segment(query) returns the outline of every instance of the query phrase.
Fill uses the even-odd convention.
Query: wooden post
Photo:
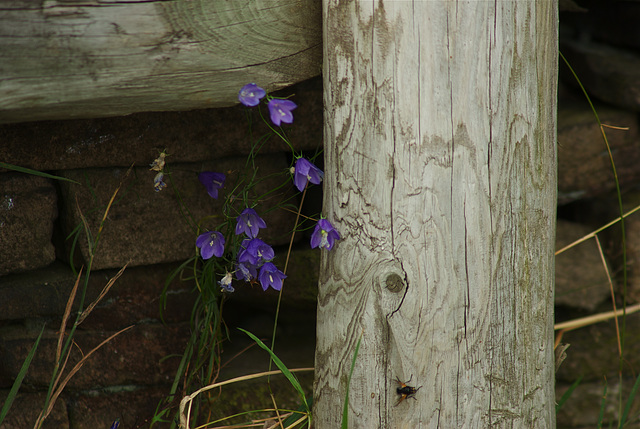
[[[352,1],[324,0],[325,182],[325,214],[343,236],[331,252],[323,251],[319,297],[314,420],[317,429],[340,427],[348,376],[358,337],[363,337],[350,386],[349,428],[555,428],[553,329],[553,301],[556,169],[557,2],[544,0],[500,1]],[[394,377],[420,388],[415,396],[399,404]]]

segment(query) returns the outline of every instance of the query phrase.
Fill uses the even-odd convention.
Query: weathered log
[[[19,0],[10,0],[0,5],[0,123],[40,120],[115,116],[144,111],[165,111],[227,106],[237,103],[237,92],[247,82],[258,82],[268,90],[275,90],[319,74],[321,70],[321,6],[316,0],[138,1],[100,1],[46,0],[36,3]]]

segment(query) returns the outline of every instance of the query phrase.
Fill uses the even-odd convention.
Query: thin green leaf
[[[362,333],[356,345],[355,351],[353,356],[347,384],[346,389],[342,420],[341,429],[348,429],[348,415],[349,393],[351,380],[355,365],[355,364],[362,338]]]
[[[640,374],[637,378],[631,391],[621,418],[619,422],[619,428],[621,429],[624,425],[627,419],[632,406],[634,402],[635,396],[640,386]]]
[[[42,177],[56,180],[60,180],[70,182],[76,184],[80,184],[80,183],[71,179],[53,175],[35,170],[6,163],[0,161],[0,168],[3,168],[23,173]]]
[[[559,411],[564,404],[569,398],[577,387],[580,384],[583,377],[581,375],[569,388],[562,396],[556,405],[556,413]]]
[[[607,388],[606,379],[605,382],[604,390],[601,401],[599,414],[597,424],[597,429],[601,429],[603,424],[606,401],[607,393]]]
[[[35,342],[22,365],[22,366],[2,408],[0,411],[0,424],[4,420],[16,397],[19,389],[31,363],[44,331],[45,326],[43,325],[42,329]]]
[[[269,353],[273,361],[276,365],[282,372],[289,381],[294,388],[299,394],[302,400],[306,410],[308,413],[310,410],[304,392],[299,382],[293,373],[291,373],[281,360],[259,339],[251,333],[241,328],[237,328],[246,334],[258,344],[258,345]]]

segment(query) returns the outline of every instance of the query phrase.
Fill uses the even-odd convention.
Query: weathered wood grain
[[[321,73],[321,6],[317,0],[174,0],[102,1],[46,0],[39,2],[11,0],[0,4],[0,123],[52,119],[113,116],[145,111],[163,111],[228,106],[237,102],[237,93],[241,86],[253,81],[272,91]]]
[[[340,427],[348,374],[358,338],[363,337],[350,386],[349,428],[550,428],[555,426],[553,332],[553,257],[556,192],[556,158],[557,4],[551,1],[485,2],[467,1],[381,2],[346,2],[324,0],[325,176],[325,215],[342,234],[342,240],[322,258],[318,313],[314,423],[319,429]],[[415,396],[394,407],[398,399],[394,377],[422,387]]]

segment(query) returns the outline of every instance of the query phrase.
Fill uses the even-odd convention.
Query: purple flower
[[[282,122],[289,123],[293,123],[293,116],[291,111],[298,107],[294,102],[284,99],[271,99],[268,104],[268,108],[270,112],[270,117],[272,121],[276,126],[280,126]]]
[[[249,283],[252,279],[257,277],[257,268],[253,265],[247,262],[243,263],[238,263],[236,266],[236,278],[239,280],[243,280]]]
[[[244,232],[247,236],[251,238],[255,238],[258,234],[260,228],[266,228],[266,224],[262,218],[258,215],[254,209],[250,208],[246,208],[238,217],[235,232],[236,235],[240,235]]]
[[[225,240],[222,234],[216,230],[212,232],[206,232],[198,236],[196,242],[196,246],[201,249],[201,255],[204,260],[208,259],[215,255],[217,257],[221,257],[224,252],[224,248]]]
[[[241,88],[238,96],[239,100],[243,105],[251,107],[258,105],[260,103],[260,99],[266,95],[265,91],[254,83],[249,83]]]
[[[329,251],[333,248],[335,241],[341,239],[338,233],[327,219],[320,219],[317,224],[312,234],[310,243],[312,248],[327,248]]]
[[[112,424],[110,427],[110,429],[118,429],[118,428],[120,424],[120,423],[119,419],[116,419]]]
[[[309,181],[314,184],[320,184],[323,178],[324,174],[320,169],[304,158],[299,158],[296,162],[294,169],[294,183],[298,190],[302,192]]]
[[[218,195],[218,190],[222,188],[224,184],[226,177],[223,173],[219,173],[207,171],[199,173],[198,178],[202,184],[206,187],[208,193],[212,198],[217,199]]]
[[[228,272],[226,274],[218,283],[221,287],[223,291],[230,292],[234,292],[235,289],[231,286],[232,280],[232,273]]]
[[[272,260],[275,255],[273,249],[267,244],[260,239],[255,238],[251,239],[243,240],[242,247],[244,248],[238,255],[238,262],[243,263],[248,263],[254,266],[259,266],[262,262]]]
[[[159,171],[154,178],[154,187],[156,192],[157,192],[161,191],[165,186],[166,188],[166,184],[163,180],[163,173]]]
[[[260,271],[259,278],[262,288],[266,291],[269,286],[276,290],[281,290],[283,281],[287,276],[281,271],[271,262],[266,262],[262,267]]]

